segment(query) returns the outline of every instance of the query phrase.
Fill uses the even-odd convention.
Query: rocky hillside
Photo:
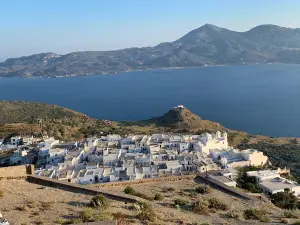
[[[0,63],[0,77],[51,77],[71,75],[105,74],[136,70],[179,67],[186,67],[210,65],[231,64],[266,63],[300,63],[300,29],[294,29],[270,25],[262,25],[254,28],[246,32],[237,32],[207,24],[188,33],[181,38],[173,42],[162,43],[154,47],[136,48],[131,48],[114,51],[93,51],[75,52],[64,55],[52,53],[43,53],[24,57],[8,59],[4,62]]]
[[[17,134],[22,135],[40,135],[47,134],[60,139],[76,139],[81,137],[84,135],[93,135],[108,127],[108,132],[117,125],[113,122],[93,119],[81,113],[55,105],[52,105],[35,102],[7,101],[2,101],[0,104],[0,137],[4,137]]]
[[[36,102],[7,101],[0,101],[0,124],[11,123],[28,123],[41,122],[44,120],[60,120],[69,121],[74,120],[79,122],[83,122],[89,120],[89,117],[85,115],[72,110],[61,107],[54,105],[45,104]]]
[[[222,130],[225,128],[224,127],[217,123],[211,121],[205,120],[203,120],[198,116],[194,114],[189,110],[183,107],[174,107],[166,113],[163,115],[143,122],[150,124],[154,124],[159,127],[164,127],[169,130],[173,132],[197,132],[207,130],[214,131],[218,130]]]

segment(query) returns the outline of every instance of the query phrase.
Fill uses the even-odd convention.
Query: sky
[[[77,51],[94,50],[113,50],[123,48],[153,46],[163,42],[174,41],[190,31],[208,23],[238,31],[244,31],[261,24],[274,24],[287,27],[300,28],[300,0],[294,0],[188,0],[0,0],[0,62],[8,58],[34,54],[44,52],[53,52],[61,54]]]

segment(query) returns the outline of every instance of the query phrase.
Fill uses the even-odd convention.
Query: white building
[[[280,177],[280,175],[277,170],[262,170],[258,171],[250,171],[246,172],[247,176],[251,176],[256,178],[256,180],[258,183],[263,181],[265,180],[269,180]]]
[[[274,194],[279,192],[283,192],[288,189],[289,191],[294,192],[294,195],[298,197],[300,196],[300,186],[298,183],[291,181],[285,179],[280,177],[276,177],[276,178],[265,180],[259,183],[259,187],[261,188],[263,192],[266,196],[271,196],[269,195]]]
[[[228,147],[227,133],[225,132],[223,132],[222,136],[221,134],[218,130],[214,136],[208,133],[202,134],[198,141],[199,142],[194,143],[193,146],[195,151],[200,151],[198,152],[204,153],[208,155],[212,149],[227,149]]]
[[[43,148],[48,149],[52,148],[53,146],[59,144],[59,140],[56,140],[52,137],[49,138],[44,140],[44,141],[39,143],[39,148]]]

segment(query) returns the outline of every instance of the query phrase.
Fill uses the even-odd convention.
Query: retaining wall
[[[98,188],[105,187],[128,186],[132,185],[148,183],[157,182],[175,181],[188,180],[193,180],[195,177],[195,175],[183,175],[179,176],[172,176],[156,178],[148,178],[136,180],[121,181],[104,183],[100,184],[91,184],[87,186]]]
[[[31,175],[34,174],[34,166],[32,165],[18,165],[20,166],[16,166],[4,167],[0,168],[0,179],[10,179],[23,178],[27,176],[27,175]]]
[[[90,186],[71,183],[50,178],[42,177],[40,176],[31,175],[27,176],[27,181],[33,183],[41,185],[46,186],[57,188],[64,190],[69,191],[76,193],[80,193],[84,194],[93,195],[103,194],[106,197],[113,200],[120,201],[127,203],[133,203],[139,201],[143,201],[145,202],[146,200],[141,198],[129,195],[124,194],[119,192],[106,191],[99,189],[101,188],[90,187]]]

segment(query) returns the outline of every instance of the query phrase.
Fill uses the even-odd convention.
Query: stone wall
[[[93,184],[87,186],[98,188],[105,187],[125,186],[124,187],[132,185],[148,183],[157,182],[173,181],[188,180],[193,180],[195,177],[195,175],[184,175],[180,176],[171,176],[156,178],[150,178],[134,180],[125,181],[115,182],[111,182],[100,184]]]
[[[118,193],[110,191],[102,190],[98,188],[92,187],[86,185],[82,185],[73,183],[70,183],[66,181],[62,181],[54,179],[44,177],[40,176],[31,175],[27,176],[27,181],[33,183],[45,186],[56,188],[75,193],[79,193],[91,195],[97,195],[102,194],[106,197],[113,200],[120,201],[127,203],[132,203],[140,201],[148,202],[146,200],[141,198],[121,193]]]
[[[27,175],[31,175],[34,174],[34,166],[32,165],[18,165],[20,166],[16,166],[4,167],[0,168],[0,179],[12,179],[26,177]]]

